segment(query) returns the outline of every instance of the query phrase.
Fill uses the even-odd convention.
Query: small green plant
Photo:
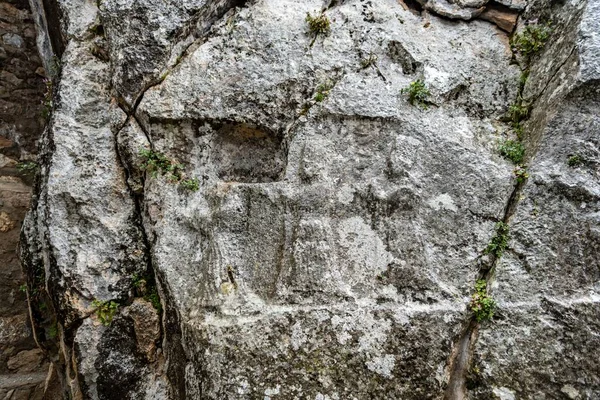
[[[568,166],[572,167],[576,167],[581,165],[584,163],[584,159],[579,155],[575,154],[575,155],[570,156],[567,161]]]
[[[119,306],[118,302],[112,301],[103,301],[95,300],[92,302],[92,306],[95,307],[96,314],[103,325],[108,326],[112,322],[113,318],[117,311]]]
[[[520,33],[513,35],[511,42],[513,50],[518,52],[525,57],[529,58],[533,55],[541,50],[545,45],[552,31],[552,30],[549,24],[542,25],[534,24],[530,24]]]
[[[145,294],[146,290],[146,286],[147,282],[145,278],[142,277],[137,274],[132,275],[132,284],[136,291],[137,294],[141,296]]]
[[[522,140],[524,135],[524,130],[523,126],[519,123],[513,123],[513,130],[515,134],[519,140]]]
[[[526,181],[525,180],[529,178],[529,176],[527,172],[527,167],[524,165],[518,165],[514,170],[514,174],[518,183],[522,183]]]
[[[509,235],[509,227],[507,223],[501,222],[497,222],[495,227],[497,231],[486,248],[485,251],[486,254],[494,254],[497,258],[501,257],[504,251],[508,247]]]
[[[475,287],[475,291],[471,297],[470,308],[474,314],[477,321],[481,322],[489,320],[493,317],[496,307],[496,303],[492,297],[488,295],[487,290],[487,282],[482,279],[476,282]]]
[[[315,102],[321,102],[325,100],[329,95],[330,91],[333,87],[329,84],[321,84],[317,87],[314,99]]]
[[[186,179],[182,181],[181,182],[181,186],[185,189],[190,191],[195,192],[199,190],[199,180],[196,178],[192,178],[190,179]]]
[[[378,59],[378,58],[375,54],[371,53],[366,57],[360,60],[360,64],[362,69],[365,69],[371,66],[375,66]]]
[[[22,161],[17,164],[17,169],[21,174],[26,175],[33,175],[37,172],[38,168],[38,164],[36,162],[30,161]]]
[[[149,278],[147,279],[136,274],[132,275],[132,284],[135,289],[135,293],[137,297],[141,297],[150,302],[160,315],[162,309],[162,305],[157,290],[155,282],[153,278]]]
[[[139,153],[143,160],[142,163],[142,167],[145,171],[149,172],[152,177],[155,178],[160,174],[168,175],[169,180],[176,182],[179,181],[182,177],[183,166],[179,164],[175,164],[163,154],[149,149],[141,149]]]
[[[525,149],[522,143],[518,141],[512,140],[505,140],[500,144],[499,151],[502,156],[507,159],[518,165],[518,164],[522,163],[525,153]]]
[[[523,93],[522,92],[529,77],[530,72],[529,69],[526,69],[522,71],[520,76],[519,79],[519,93]]]
[[[148,295],[145,296],[144,299],[150,302],[155,309],[156,309],[159,314],[161,314],[162,310],[162,306],[159,295],[158,294],[156,290],[156,288],[153,288]]]
[[[529,116],[530,108],[527,106],[522,104],[522,102],[512,104],[509,108],[508,112],[508,116],[514,125],[520,122],[525,119]]]
[[[413,82],[407,87],[401,90],[401,93],[408,95],[408,99],[411,105],[420,106],[425,109],[427,108],[427,99],[430,94],[430,92],[423,81],[419,79]]]
[[[47,330],[47,338],[49,339],[53,339],[57,337],[58,335],[58,328],[56,322],[50,326]]]
[[[306,19],[305,19],[309,26],[309,30],[315,37],[319,35],[327,35],[330,31],[331,27],[330,26],[331,24],[329,18],[322,12],[314,16],[309,13],[307,13]]]
[[[27,284],[23,284],[19,286],[19,290],[24,293],[28,292],[27,291]]]

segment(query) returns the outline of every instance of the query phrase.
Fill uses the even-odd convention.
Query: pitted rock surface
[[[56,99],[42,148],[43,162],[33,208],[26,222],[22,256],[28,269],[42,271],[60,330],[55,342],[64,359],[56,365],[70,396],[97,399],[441,399],[594,398],[600,396],[598,361],[590,356],[597,346],[598,312],[598,85],[598,0],[579,0],[568,3],[427,0],[423,2],[290,0],[216,1],[111,0],[81,4],[57,0],[65,46]],[[512,134],[505,115],[518,96],[525,96],[533,107],[524,126],[530,179],[517,185],[513,165],[499,155],[498,143]],[[553,21],[551,41],[532,58],[527,81],[520,87],[524,60],[514,54],[508,35],[537,19]],[[484,275],[499,307],[493,321],[475,325],[468,306],[474,283]],[[497,260],[485,251],[499,221],[509,222],[512,237],[503,257]],[[420,79],[430,91],[424,106],[411,105],[403,89]],[[331,20],[329,33],[314,35],[305,18],[322,12]],[[466,331],[471,339],[465,371],[456,362]],[[567,160],[576,153],[585,161],[575,168]]]

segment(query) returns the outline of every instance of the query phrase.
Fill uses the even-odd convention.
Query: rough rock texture
[[[370,1],[271,0],[243,1],[83,1],[59,0],[45,15],[60,15],[61,73],[42,153],[43,163],[32,209],[25,226],[22,259],[30,277],[29,288],[52,300],[50,311],[31,305],[45,349],[52,354],[66,397],[100,399],[463,399],[597,398],[600,394],[598,360],[589,356],[598,346],[598,74],[598,0],[553,4],[549,2],[426,2]],[[531,179],[517,184],[511,164],[498,154],[498,142],[512,131],[503,116],[521,94],[534,104],[524,136]],[[531,59],[530,78],[520,87],[521,68],[508,40],[520,11],[522,20],[554,21],[550,44]],[[477,325],[467,307],[476,280],[485,277],[500,307],[493,321]],[[499,220],[511,224],[511,246],[499,260],[484,252]],[[411,105],[401,90],[420,78],[431,91],[424,106]],[[304,18],[322,9],[331,21],[330,34],[314,36]],[[168,170],[144,170],[150,157]],[[48,321],[58,326],[58,339],[50,339]],[[566,160],[577,153],[584,161],[574,168]]]
[[[600,52],[600,24],[598,19],[600,2],[575,1],[563,7],[549,3],[537,5],[552,17],[563,39],[550,44],[533,66],[526,92],[537,98],[531,123],[538,148],[530,169],[531,177],[523,190],[521,200],[512,220],[513,238],[510,244],[511,250],[498,266],[493,292],[500,304],[501,316],[496,323],[482,331],[475,350],[484,380],[493,384],[478,392],[483,399],[495,393],[500,399],[540,398],[593,399],[600,396],[600,362],[592,355],[599,344],[600,314],[600,196],[600,157],[598,140],[600,132]],[[569,158],[578,154],[583,160],[580,165],[569,165]]]

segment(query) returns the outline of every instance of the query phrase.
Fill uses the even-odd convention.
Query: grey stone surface
[[[522,15],[527,18],[554,15],[553,42],[534,58],[524,95],[534,103],[526,140],[531,179],[515,191],[514,166],[497,154],[498,143],[511,130],[502,118],[518,94],[519,67],[514,62],[507,34],[489,22],[475,19],[484,3],[445,4],[453,14],[425,5],[433,14],[406,9],[398,2],[261,0],[244,2],[206,1],[175,2],[110,0],[78,7],[69,1],[60,1],[67,40],[57,101],[45,140],[45,160],[34,208],[25,229],[29,268],[42,267],[60,327],[58,344],[67,361],[61,368],[73,398],[190,399],[441,399],[456,366],[451,362],[460,337],[472,325],[467,306],[473,286],[491,259],[484,251],[494,233],[494,223],[512,215],[510,248],[497,264],[491,289],[500,307],[495,321],[477,327],[467,391],[470,398],[593,398],[598,395],[597,361],[581,357],[595,348],[598,319],[598,230],[597,71],[596,0],[559,4],[532,2]],[[181,177],[143,171],[142,148],[164,156],[181,167]],[[402,90],[420,78],[430,90],[426,107],[411,105]],[[314,37],[304,18],[323,10],[331,21],[331,32]],[[111,322],[103,325],[95,299],[119,303]],[[186,189],[177,179],[198,179],[198,191]],[[575,169],[566,164],[573,152],[586,161]]]
[[[484,385],[475,390],[482,399],[495,394],[502,398],[539,398],[594,399],[600,395],[600,365],[596,357],[590,356],[598,345],[599,291],[600,213],[600,179],[598,137],[600,130],[598,72],[600,61],[591,49],[598,47],[598,29],[595,25],[598,1],[572,3],[563,7],[548,5],[550,13],[558,23],[554,27],[562,35],[539,56],[532,69],[531,91],[538,90],[531,124],[539,148],[530,163],[530,178],[522,193],[522,197],[511,223],[513,232],[509,252],[498,265],[493,291],[500,304],[501,317],[496,323],[481,331],[475,352]],[[569,157],[579,155],[583,161],[578,165],[569,165]],[[559,52],[558,47],[573,53]]]

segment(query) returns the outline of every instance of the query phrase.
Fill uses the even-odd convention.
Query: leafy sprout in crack
[[[308,12],[305,20],[308,24],[309,30],[315,37],[319,35],[328,35],[331,29],[331,24],[329,18],[322,11],[320,14],[312,15]]]
[[[156,310],[159,315],[162,311],[162,304],[159,297],[156,287],[152,287],[149,292],[144,298],[145,300],[149,301]]]
[[[470,309],[474,314],[477,321],[481,322],[492,319],[497,306],[495,301],[487,292],[487,282],[483,279],[479,279],[475,285],[475,291],[472,295],[470,305]]]
[[[530,71],[529,69],[526,69],[522,71],[519,78],[519,92],[520,94],[523,90],[529,77]]]
[[[522,163],[525,153],[525,149],[522,143],[518,141],[514,140],[505,140],[500,144],[499,151],[502,156],[517,165]]]
[[[409,86],[401,90],[401,94],[408,95],[408,99],[411,105],[419,106],[425,109],[427,108],[427,99],[430,94],[430,92],[423,80],[420,79],[413,82],[411,82]]]
[[[321,102],[325,100],[329,95],[330,92],[333,87],[334,86],[330,83],[325,83],[317,86],[316,92],[313,98],[315,102]]]
[[[55,339],[58,335],[58,327],[56,322],[55,322],[49,327],[48,326],[47,332],[46,330],[48,340],[49,339]]]
[[[103,301],[95,300],[92,302],[92,306],[95,307],[95,311],[101,323],[106,326],[110,325],[118,309],[119,305],[117,302],[111,300],[109,301]]]
[[[38,164],[36,162],[32,161],[23,161],[18,163],[16,167],[19,172],[24,175],[33,175],[37,172],[38,168]]]
[[[137,274],[133,274],[131,281],[137,295],[142,296],[146,293],[147,287],[147,282],[145,278]]]
[[[196,178],[189,178],[191,179],[186,179],[181,181],[181,186],[186,190],[190,191],[195,192],[199,190],[199,180]]]
[[[518,52],[525,57],[529,58],[541,50],[545,45],[552,31],[550,24],[531,24],[526,26],[523,31],[514,35],[511,40],[511,45],[514,51]]]
[[[507,115],[508,119],[512,121],[513,125],[519,123],[528,117],[530,112],[530,107],[526,105],[525,106],[521,100],[520,102],[510,105]]]
[[[519,165],[513,170],[516,179],[518,183],[524,183],[529,177],[529,175],[527,171],[527,166],[525,165]]]
[[[156,285],[155,279],[153,277],[149,276],[144,277],[137,274],[134,274],[131,279],[135,292],[136,297],[140,297],[150,302],[160,315],[162,310],[162,306]]]
[[[508,242],[510,237],[509,232],[509,227],[507,223],[501,222],[497,222],[495,227],[496,231],[495,235],[494,235],[485,250],[485,254],[492,254],[499,258],[501,257],[504,251],[508,246]]]
[[[163,154],[149,149],[141,149],[139,154],[142,159],[142,169],[150,173],[151,177],[156,178],[159,174],[166,175],[169,180],[175,182],[181,180],[182,176],[183,166],[180,164],[176,164]]]
[[[567,161],[568,166],[573,167],[573,168],[582,165],[584,162],[584,158],[577,154],[574,155],[570,156]]]
[[[512,126],[512,128],[515,134],[519,140],[522,140],[524,136],[524,129],[522,124],[520,123],[513,123]]]

